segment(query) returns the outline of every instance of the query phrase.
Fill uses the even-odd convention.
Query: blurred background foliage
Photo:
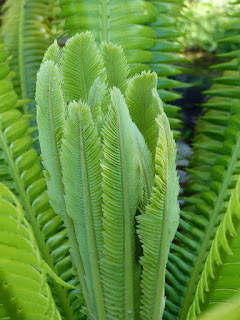
[[[219,53],[228,52],[236,49],[236,45],[230,44],[222,44],[218,43],[219,39],[229,36],[230,32],[226,26],[231,23],[233,18],[239,11],[240,5],[232,5],[233,0],[185,0],[178,22],[178,27],[182,34],[179,40],[184,48],[185,52],[189,53],[189,58],[198,58],[204,53]],[[238,30],[232,31],[231,29],[231,35],[238,33]]]

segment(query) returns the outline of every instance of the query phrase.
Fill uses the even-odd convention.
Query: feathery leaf
[[[149,205],[146,208],[146,213],[137,217],[139,224],[138,232],[143,248],[143,256],[140,261],[143,267],[141,286],[142,287],[141,312],[142,319],[149,319],[156,320],[162,317],[164,306],[164,296],[165,278],[167,258],[171,242],[177,229],[179,220],[179,207],[177,199],[179,191],[179,187],[175,162],[176,158],[176,148],[166,115],[163,112],[157,119],[159,134],[155,158],[155,182]]]
[[[102,151],[99,137],[91,115],[90,108],[81,102],[78,104],[74,102],[69,104],[69,111],[67,121],[64,130],[64,140],[63,140],[61,161],[63,170],[63,179],[66,196],[65,195],[66,202],[67,214],[72,218],[79,246],[79,250],[82,257],[87,285],[93,311],[93,319],[105,319],[105,315],[102,284],[100,277],[100,264],[99,262],[102,257],[103,252],[102,201],[102,189],[101,185],[102,181],[100,162],[102,155]]]
[[[139,296],[138,292],[140,272],[139,267],[135,261],[135,215],[140,199],[141,192],[140,183],[139,162],[136,141],[132,127],[132,122],[127,107],[119,89],[113,88],[111,92],[111,102],[104,127],[102,132],[103,140],[104,159],[102,160],[103,182],[103,212],[104,218],[103,222],[104,230],[104,255],[102,262],[103,281],[107,315],[107,319],[115,319],[123,317],[128,320],[133,319],[138,319],[137,309]]]
[[[129,110],[131,116],[134,122],[144,137],[147,144],[154,158],[157,139],[157,127],[155,121],[158,111],[155,105],[155,102],[153,98],[152,89],[157,87],[157,74],[143,71],[140,75],[136,75],[131,79],[126,92],[126,100]]]

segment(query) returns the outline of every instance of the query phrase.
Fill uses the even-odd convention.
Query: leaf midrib
[[[162,302],[164,298],[162,295],[164,293],[165,283],[165,276],[168,252],[165,250],[169,248],[168,243],[168,226],[169,222],[168,215],[168,196],[167,198],[168,190],[168,146],[166,136],[164,133],[165,147],[166,145],[165,154],[165,162],[166,166],[165,168],[166,172],[165,177],[165,197],[162,221],[162,226],[158,259],[156,283],[157,283],[155,290],[155,302],[153,306],[153,313],[151,319],[155,320],[159,320],[159,316],[161,313]]]
[[[84,189],[83,193],[84,199],[85,221],[87,238],[89,240],[87,241],[89,248],[89,254],[90,262],[91,266],[92,278],[94,289],[95,302],[97,307],[97,319],[102,320],[106,320],[104,302],[103,291],[100,273],[100,265],[98,262],[99,258],[98,257],[98,252],[97,248],[96,237],[94,227],[93,214],[91,200],[91,195],[89,183],[86,155],[84,141],[83,133],[83,129],[81,123],[80,110],[78,110],[78,128],[80,140],[79,142],[80,146],[81,153],[80,157],[82,166],[82,176]]]
[[[123,231],[124,237],[123,241],[124,247],[123,245],[124,255],[124,288],[125,292],[124,297],[124,315],[126,320],[131,320],[135,318],[134,307],[134,286],[133,281],[134,277],[133,262],[133,258],[132,260],[133,254],[131,248],[132,248],[131,233],[131,228],[130,230],[131,222],[130,217],[131,213],[128,201],[129,198],[128,193],[128,188],[126,166],[125,159],[123,151],[124,150],[123,145],[121,125],[120,121],[120,117],[118,107],[118,103],[115,99],[115,103],[117,114],[118,114],[117,118],[117,122],[119,135],[119,144],[121,164],[121,175],[123,207]]]
[[[199,281],[199,275],[203,269],[202,265],[203,266],[206,260],[206,253],[212,241],[212,235],[213,237],[212,231],[216,225],[215,221],[217,221],[218,214],[225,196],[234,168],[234,166],[238,158],[240,146],[240,139],[238,139],[234,152],[227,170],[225,178],[220,190],[218,198],[210,219],[209,223],[207,225],[206,231],[202,242],[198,251],[198,255],[195,261],[194,267],[191,271],[191,275],[184,298],[179,316],[179,320],[185,320],[189,309],[193,301],[195,292]]]

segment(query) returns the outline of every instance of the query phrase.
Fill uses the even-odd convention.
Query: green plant
[[[172,134],[157,91],[161,94],[159,83],[164,80],[148,70],[134,76],[132,65],[128,66],[122,49],[117,45],[106,42],[96,44],[88,32],[71,38],[63,49],[59,48],[56,42],[46,51],[38,78],[37,98],[38,108],[38,122],[45,179],[38,155],[33,146],[32,134],[35,130],[29,124],[29,114],[22,114],[22,105],[27,104],[25,99],[18,100],[12,86],[4,48],[0,47],[0,107],[1,181],[18,196],[32,231],[26,221],[15,217],[22,217],[22,210],[14,196],[1,185],[1,209],[5,205],[12,209],[13,217],[7,220],[22,221],[27,230],[25,234],[27,242],[39,258],[38,264],[27,265],[20,255],[19,262],[24,264],[23,275],[29,269],[41,278],[41,289],[53,312],[50,318],[75,319],[195,319],[198,314],[219,302],[223,303],[239,289],[239,272],[237,266],[239,262],[239,132],[238,73],[216,80],[220,85],[220,90],[210,92],[220,96],[205,105],[211,109],[200,122],[193,155],[190,182],[185,190],[186,195],[180,222],[180,228],[172,242],[179,221],[177,197],[178,184],[175,166],[176,152]],[[21,271],[15,257],[10,260],[13,273],[9,275],[5,258],[5,251],[0,251],[0,279],[4,279],[0,292],[0,318],[30,319],[37,306],[23,304],[31,299],[31,291],[26,292],[27,299],[23,298],[16,275]],[[133,14],[134,27],[132,31],[145,30],[160,32],[159,24],[172,21],[162,15],[154,22],[147,16],[148,28],[142,28],[143,19],[139,25]],[[0,244],[12,248],[18,244],[18,235],[6,237],[6,230],[10,224],[0,224]],[[140,4],[145,8],[152,8],[158,17],[159,11],[167,13],[177,1]],[[136,47],[132,57],[156,56],[154,49],[139,51]],[[127,19],[118,19],[114,14],[124,12],[119,8],[111,13],[110,20],[127,23]],[[40,319],[45,317],[47,310],[42,305],[38,308]],[[236,60],[221,67],[238,69],[238,64]],[[66,1],[63,10],[74,8],[77,3]],[[178,70],[160,63],[157,70]],[[172,58],[171,54],[162,54],[157,50],[159,59]],[[90,3],[78,2],[79,7],[89,10]],[[116,2],[105,2],[103,8],[111,8]],[[159,43],[155,33],[153,38],[146,38]],[[239,57],[237,50],[228,56]],[[128,60],[131,52],[126,47]],[[114,34],[115,29],[111,27],[110,35]],[[146,39],[139,42],[144,47]],[[144,63],[138,71],[148,66]],[[168,42],[166,50],[171,47]]]

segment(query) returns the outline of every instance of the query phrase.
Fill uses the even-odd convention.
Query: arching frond
[[[181,232],[177,232],[176,239],[181,244],[177,246],[172,245],[172,251],[169,256],[168,268],[168,272],[167,276],[169,284],[167,288],[168,295],[167,308],[165,315],[167,319],[178,319],[185,320],[188,312],[193,300],[209,251],[212,241],[226,211],[226,205],[234,188],[235,188],[239,173],[239,154],[240,150],[239,121],[239,101],[237,94],[239,88],[236,79],[239,75],[237,61],[220,65],[215,68],[226,70],[222,79],[216,79],[213,87],[207,92],[214,96],[204,105],[208,110],[201,119],[197,128],[197,134],[194,145],[194,152],[191,160],[189,173],[190,173],[189,183],[185,190],[184,206],[180,222]],[[237,57],[237,52],[229,55]]]
[[[141,305],[141,319],[151,319],[156,320],[162,317],[165,303],[165,277],[167,258],[171,242],[177,229],[179,220],[179,206],[177,200],[179,191],[179,187],[175,163],[176,155],[176,148],[166,115],[163,112],[157,119],[159,134],[155,159],[155,181],[153,191],[150,198],[150,202],[146,209],[146,213],[137,217],[139,224],[138,232],[143,248],[143,256],[140,261],[143,267],[141,285],[142,290]]]
[[[46,280],[46,268],[41,256],[39,249],[35,241],[31,228],[23,215],[23,210],[17,199],[2,183],[0,186],[0,275],[0,298],[9,316],[13,319],[20,320],[40,319],[58,320],[62,319],[58,311],[51,293],[51,290]]]
[[[103,198],[104,256],[102,260],[102,264],[103,282],[107,315],[107,319],[114,319],[123,317],[126,319],[140,319],[137,312],[139,297],[138,289],[140,273],[139,267],[135,261],[135,213],[140,200],[140,177],[138,165],[137,150],[136,142],[133,131],[131,134],[132,122],[127,107],[119,89],[114,88],[111,92],[111,105],[108,112],[106,121],[102,131],[104,158],[102,161],[103,179]]]
[[[52,35],[49,26],[48,15],[45,13],[49,11],[49,0],[21,0],[17,1],[13,0],[7,0],[2,8],[3,12],[2,19],[2,33],[4,42],[9,56],[13,56],[9,62],[12,71],[16,72],[17,76],[14,80],[14,86],[18,94],[21,99],[33,99],[35,92],[36,75],[43,57],[45,51],[52,41]],[[35,106],[33,101],[29,106],[25,104],[24,111],[26,113],[35,113]]]
[[[238,292],[239,292],[240,274],[233,271],[238,268],[240,261],[239,249],[240,237],[239,227],[240,225],[240,180],[239,180],[229,200],[227,210],[217,230],[206,260],[196,291],[193,302],[188,312],[187,319],[189,320],[195,319],[197,315],[209,305],[224,303]]]
[[[2,168],[0,178],[1,182],[10,187],[18,195],[26,216],[32,227],[35,237],[43,258],[47,262],[51,268],[56,270],[58,275],[62,276],[65,281],[69,281],[78,287],[79,282],[76,277],[72,274],[72,263],[69,254],[69,244],[67,234],[60,217],[56,215],[50,205],[46,191],[47,186],[42,173],[42,169],[39,157],[33,146],[32,131],[29,126],[29,117],[23,116],[17,106],[21,106],[21,101],[17,101],[17,96],[10,81],[6,77],[9,71],[6,61],[6,53],[0,44],[0,56],[2,60],[1,65],[3,66],[2,70],[8,70],[0,79],[0,164]],[[67,293],[72,292],[68,289],[64,290],[60,285],[54,282],[53,284],[56,300],[61,307],[61,313],[69,320],[73,318],[75,310],[79,312],[75,319],[81,319],[82,315],[79,311],[82,301],[80,298],[80,289],[71,290],[75,293],[67,298]]]

